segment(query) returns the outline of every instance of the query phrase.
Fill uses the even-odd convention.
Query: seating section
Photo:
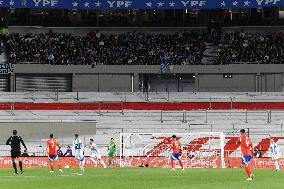
[[[0,120],[3,124],[8,123],[45,123],[73,123],[76,127],[66,127],[66,132],[64,131],[55,133],[60,142],[63,146],[63,150],[72,143],[73,138],[72,133],[79,132],[87,145],[89,138],[94,138],[99,147],[101,147],[103,155],[107,153],[105,146],[112,136],[119,145],[119,135],[121,132],[132,133],[171,133],[202,132],[224,132],[226,135],[225,148],[227,155],[235,156],[240,152],[235,144],[240,129],[245,128],[253,139],[256,146],[262,149],[264,153],[267,151],[269,134],[276,137],[282,137],[284,126],[284,110],[267,110],[269,109],[257,110],[228,109],[220,110],[193,110],[189,111],[179,110],[127,110],[123,109],[115,110],[102,109],[88,110],[22,110],[8,109],[0,111]],[[21,134],[27,142],[30,152],[42,156],[45,152],[45,142],[48,136],[32,135],[33,131],[27,130]],[[250,101],[260,99],[274,99],[276,102],[281,100],[281,96],[269,94],[256,96],[253,97],[247,94],[210,94],[217,98],[232,96],[235,100]],[[54,101],[53,97],[48,100],[47,96],[42,94],[33,94],[33,100],[29,98],[29,92],[24,99],[22,93],[14,93],[9,98],[16,102],[20,99],[29,103],[48,102]],[[10,149],[5,145],[5,137],[10,136],[10,131],[2,128],[0,144],[0,155],[7,155]],[[124,94],[106,93],[104,100],[108,100],[114,97],[115,100],[121,97],[131,100],[140,98],[138,94]],[[61,103],[68,99],[77,102],[74,98],[73,93],[63,93],[67,95],[61,94],[64,100],[61,102],[59,98],[57,103]],[[80,123],[92,123],[96,127],[95,131],[90,132]],[[86,94],[81,95],[85,97],[83,101],[85,103],[91,99],[92,93]],[[202,139],[196,143],[196,147],[201,148],[205,139]],[[199,94],[199,98],[204,101],[208,94]],[[159,94],[153,95],[151,99],[158,99],[163,95]],[[197,101],[198,97],[193,94],[191,100]],[[279,138],[279,144],[284,147],[283,139]],[[181,99],[185,99],[182,93],[180,95],[174,94]],[[46,132],[55,132],[54,129]],[[103,99],[102,95],[97,97]],[[9,101],[7,96],[5,100]],[[78,123],[78,128],[75,124]]]
[[[14,33],[10,34],[6,39],[7,52],[10,63],[33,63],[63,65],[148,65],[165,65],[163,66],[175,65],[223,64],[241,63],[272,64],[281,64],[284,59],[284,37],[283,33],[261,32],[257,33],[253,33],[241,31],[229,32],[214,31],[209,34],[203,31],[185,31],[173,33],[162,33],[138,32],[133,31],[116,34],[110,33],[91,32],[82,36],[76,36],[69,33],[55,33],[51,31],[47,33],[30,33],[26,34]]]
[[[220,64],[241,63],[263,63],[281,64],[284,59],[284,52],[283,54],[284,47],[283,43],[284,37],[283,33],[272,33],[268,32],[262,33],[254,33],[236,32],[234,33],[223,33],[220,41],[219,41],[217,57],[216,63]]]
[[[268,137],[268,134],[279,136],[283,131],[283,123],[284,111],[272,111],[270,122],[266,111],[238,111],[234,110],[230,111],[226,110],[222,111],[188,111],[185,118],[183,111],[129,111],[63,111],[15,111],[12,116],[9,111],[1,112],[0,116],[1,122],[9,122],[12,120],[16,122],[79,122],[86,122],[91,121],[96,122],[96,132],[83,135],[83,136],[87,143],[89,138],[95,138],[95,140],[100,146],[104,146],[108,142],[109,138],[114,137],[118,143],[119,139],[119,132],[159,133],[164,132],[178,133],[183,132],[218,132],[222,131],[228,136],[237,136],[240,129],[243,128],[250,128],[250,132],[256,142]],[[30,136],[25,136],[26,141],[33,141],[31,147],[39,146],[35,149],[37,153],[42,153],[45,149],[40,147],[45,139],[41,139]],[[57,137],[60,139],[64,146],[71,145],[72,139],[72,134],[70,137],[61,135]],[[235,151],[228,146],[228,151]]]
[[[24,62],[33,63],[44,63],[60,65],[68,65],[72,64],[79,65],[95,64],[102,65],[110,64],[119,65],[127,64],[130,65],[134,64],[145,65],[159,65],[163,63],[176,65],[181,64],[201,64],[201,62],[205,48],[202,32],[189,32],[169,34],[155,34],[135,32],[115,35],[111,34],[105,34],[97,32],[92,32],[83,37],[75,36],[68,34],[54,33],[50,31],[49,33],[29,34],[22,35],[17,33],[9,35],[6,40],[8,57],[12,63],[20,63]]]

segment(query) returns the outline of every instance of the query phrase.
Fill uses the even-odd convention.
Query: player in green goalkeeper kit
[[[116,153],[116,145],[113,138],[111,138],[111,140],[109,144],[108,145],[108,154],[109,158],[108,159],[109,167],[114,167],[114,160]]]

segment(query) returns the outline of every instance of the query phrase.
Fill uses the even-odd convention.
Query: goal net
[[[169,167],[170,156],[171,152],[171,146],[170,146],[172,139],[171,137],[174,133],[120,133],[120,167],[137,167],[141,166],[158,167]],[[185,167],[196,168],[225,168],[224,155],[224,134],[221,132],[201,132],[199,133],[175,133],[175,134],[182,145],[182,152],[181,159]],[[178,162],[175,166],[178,167]]]

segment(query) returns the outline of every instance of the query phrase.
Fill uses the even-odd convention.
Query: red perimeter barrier
[[[23,102],[8,103],[4,103],[0,103],[0,110],[10,110],[13,104],[14,110],[123,110],[184,110],[205,110],[209,109],[218,110],[241,109],[250,110],[284,110],[284,102],[230,102],[185,102],[45,102],[47,103],[37,102],[34,103],[30,102]]]
[[[130,167],[137,167],[143,163],[145,164],[149,164],[149,167],[169,167],[169,164],[167,158],[161,157],[151,157],[147,158],[147,162],[143,161],[146,158],[140,157],[133,157],[130,162],[127,166]],[[184,163],[185,167],[206,168],[220,168],[220,164],[216,164],[215,158],[208,158],[200,159],[197,158],[193,159],[182,159],[183,163]],[[47,157],[23,157],[24,167],[30,168],[34,168],[49,167],[49,161]],[[251,167],[255,168],[268,169],[274,169],[274,162],[269,158],[254,158],[251,162]],[[242,168],[241,162],[241,158],[235,157],[229,157],[225,158],[226,168]],[[74,157],[64,157],[59,160],[61,165],[64,167],[68,165],[70,167],[78,167],[78,163]],[[12,162],[10,157],[0,157],[0,168],[4,168],[12,167]],[[86,157],[86,167],[94,167],[93,163]],[[281,168],[284,168],[284,158],[279,159],[279,164]],[[119,157],[116,157],[116,167],[119,167]],[[102,157],[103,160],[106,161],[108,157]]]

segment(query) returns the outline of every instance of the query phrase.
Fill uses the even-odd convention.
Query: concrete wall
[[[86,92],[90,91],[95,92],[111,92],[113,91],[118,92],[122,92],[126,91],[127,92],[131,92],[132,80],[132,75],[130,74],[75,74],[74,73],[72,82],[73,86],[72,87],[73,91],[79,91]]]
[[[99,31],[103,33],[119,34],[128,32],[161,33],[171,33],[187,31],[207,31],[207,27],[51,27],[31,26],[9,26],[9,33],[20,33],[24,34],[29,33],[46,33],[51,30],[58,33],[69,33],[73,35],[83,36],[92,31]],[[264,26],[237,26],[235,27],[222,27],[223,31],[228,32],[234,32],[237,30],[242,30],[246,32],[268,32],[266,31],[275,32],[284,32],[284,26],[268,26],[270,27]]]
[[[117,34],[132,32],[163,33],[171,33],[187,31],[201,30],[205,31],[208,29],[205,27],[118,27],[66,27],[51,27],[29,26],[9,26],[9,32],[12,33],[19,33],[23,34],[32,33],[48,33],[46,32],[52,31],[58,33],[69,33],[73,35],[83,36],[90,32],[94,31],[98,31],[102,33]]]
[[[97,92],[107,92],[116,91],[120,92],[127,91],[131,91],[131,84],[132,86],[131,79],[131,75],[129,74],[125,75],[113,74],[100,74],[99,77],[99,91]]]
[[[265,74],[261,74],[260,81],[259,85],[260,87],[259,91],[262,92],[278,92],[282,91],[282,74],[278,73],[269,73],[271,74],[266,73]]]
[[[97,92],[99,89],[98,79],[99,80],[98,74],[74,74],[73,77],[72,86],[72,90],[75,91],[87,92],[90,91]]]
[[[198,76],[198,84],[199,90],[197,91],[204,92],[208,92],[206,91],[215,92],[220,92],[218,91],[227,92],[252,92],[256,91],[256,74],[233,74],[233,78],[223,78],[223,74],[201,74],[199,75]]]
[[[126,91],[131,92],[133,87],[133,91],[139,91],[140,76],[149,74],[154,75],[159,75],[160,69],[160,65],[100,65],[93,67],[92,66],[70,65],[66,66],[62,65],[28,65],[19,64],[14,66],[14,72],[11,76],[10,81],[10,88],[12,92],[14,90],[13,83],[17,78],[17,74],[42,74],[46,75],[63,74],[70,74],[72,79],[72,90],[104,92],[113,91]],[[282,84],[284,69],[284,65],[264,64],[266,65],[254,64],[242,64],[238,65],[212,65],[200,66],[196,65],[184,66],[173,66],[171,74],[195,75],[195,91],[218,91],[222,92],[227,91],[238,91],[277,92],[282,91]],[[233,73],[233,78],[223,78],[224,73]]]

